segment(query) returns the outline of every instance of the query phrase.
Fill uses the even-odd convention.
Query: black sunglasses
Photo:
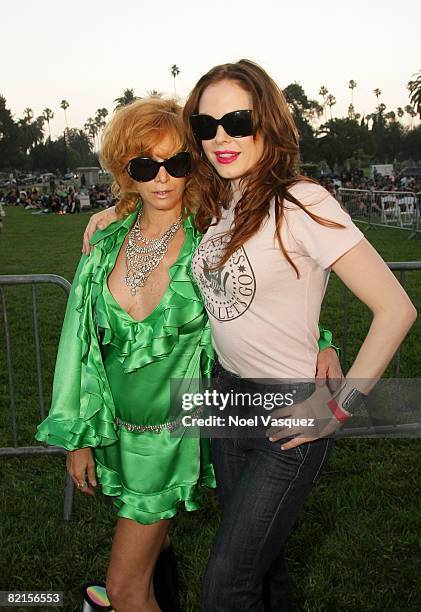
[[[159,162],[150,157],[136,157],[129,161],[126,169],[130,177],[136,181],[143,182],[147,182],[155,178],[159,171],[161,166],[164,166],[166,170],[172,177],[179,178],[187,176],[191,170],[191,157],[189,152],[181,152],[161,162]]]
[[[254,132],[252,123],[251,110],[238,110],[226,114],[218,120],[211,116],[206,114],[195,114],[190,117],[191,124],[194,135],[199,140],[208,140],[213,139],[216,135],[218,126],[222,125],[225,131],[229,136],[237,138],[253,135]]]

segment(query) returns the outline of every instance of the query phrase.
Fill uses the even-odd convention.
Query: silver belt
[[[161,433],[165,428],[170,432],[174,431],[176,428],[182,424],[182,417],[176,420],[157,425],[138,425],[130,423],[124,421],[118,417],[115,417],[115,422],[118,427],[124,427],[127,431],[132,432],[142,433],[146,432],[151,431],[155,433]],[[203,407],[200,407],[192,413],[185,413],[191,416],[195,416],[203,412]]]

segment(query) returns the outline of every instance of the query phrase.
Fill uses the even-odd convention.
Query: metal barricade
[[[353,428],[352,433],[352,437],[366,437],[372,435],[400,435],[407,432],[421,431],[421,423],[412,423],[393,426],[387,426],[371,428],[367,427]],[[350,318],[349,314],[350,306],[350,290],[344,284],[343,289],[343,329],[341,347],[341,360],[344,370],[347,366],[349,346],[349,340]],[[421,275],[421,262],[415,261],[407,262],[388,262],[387,264],[392,271],[399,272],[399,280],[403,288],[405,288],[406,280],[406,272],[411,271],[418,271]],[[394,378],[401,379],[401,345],[394,356]],[[335,436],[336,438],[349,437],[349,434],[345,433],[340,430]]]
[[[363,221],[368,222],[370,211],[371,210],[372,196],[370,190],[352,189],[346,189],[338,188],[337,195],[339,201],[353,219],[357,219]]]
[[[15,394],[12,360],[12,349],[7,304],[3,287],[14,285],[31,285],[32,293],[32,315],[35,345],[35,353],[40,419],[45,419],[44,393],[42,379],[42,368],[40,346],[39,323],[38,318],[36,284],[52,284],[60,286],[68,295],[72,285],[65,279],[55,274],[37,274],[35,275],[0,275],[0,297],[4,323],[7,376],[9,395],[11,425],[13,446],[0,448],[0,456],[16,456],[62,455],[66,453],[64,449],[53,446],[49,447],[39,446],[19,446],[18,442]],[[64,520],[70,520],[73,500],[74,485],[70,476],[67,473],[64,494]]]
[[[13,447],[0,448],[0,456],[44,455],[64,454],[65,450],[57,447],[48,447],[36,446],[22,447],[18,445],[16,426],[16,408],[14,392],[11,345],[6,302],[2,287],[6,285],[32,285],[32,309],[35,340],[36,361],[40,418],[45,419],[44,397],[42,383],[42,371],[37,311],[36,290],[36,284],[47,283],[61,286],[68,295],[71,287],[69,282],[60,276],[47,274],[37,275],[14,275],[0,276],[0,292],[5,330],[6,357],[13,441]],[[421,430],[421,423],[396,426],[353,428],[351,437],[357,437],[383,434],[388,435],[399,434]],[[344,286],[343,301],[343,330],[341,351],[343,366],[347,364],[349,344],[349,289]],[[421,262],[392,262],[387,264],[392,271],[398,271],[401,284],[405,288],[405,272],[410,271],[421,271]],[[64,520],[70,520],[73,499],[74,487],[73,482],[67,473],[64,497]],[[401,378],[401,349],[399,348],[395,356],[395,378]],[[350,437],[349,433],[338,431],[335,438]]]
[[[393,227],[411,231],[410,239],[421,232],[420,212],[421,208],[421,194],[407,191],[376,191],[339,188],[337,194],[338,199],[353,219],[369,224],[367,226]]]

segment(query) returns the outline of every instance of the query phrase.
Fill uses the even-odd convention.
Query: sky
[[[352,96],[347,82],[355,79],[354,101],[355,111],[364,114],[373,112],[377,103],[372,90],[379,88],[382,93],[380,99],[390,111],[409,103],[406,85],[414,73],[420,70],[419,35],[421,3],[414,0],[341,0],[320,2],[305,0],[287,2],[271,0],[181,0],[125,0],[119,3],[108,0],[74,0],[67,2],[56,0],[1,0],[0,89],[15,117],[21,117],[25,108],[30,107],[38,117],[47,106],[56,114],[51,124],[52,138],[66,127],[60,101],[65,98],[70,105],[67,111],[69,127],[81,127],[101,106],[113,111],[114,101],[128,87],[142,97],[152,88],[170,95],[175,91],[169,68],[175,63],[181,71],[176,80],[176,94],[183,100],[200,76],[216,64],[233,61],[246,57],[260,63],[282,87],[296,81],[302,85],[308,97],[321,101],[318,91],[323,84],[338,100],[332,111],[334,116],[345,116]]]

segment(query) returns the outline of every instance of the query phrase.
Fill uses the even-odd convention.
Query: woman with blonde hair
[[[104,132],[100,162],[114,177],[113,191],[119,200],[116,209],[117,221],[94,236],[95,250],[89,257],[83,255],[74,279],[63,326],[56,365],[51,411],[38,428],[36,439],[68,449],[67,468],[80,491],[92,495],[99,479],[104,494],[114,496],[118,514],[107,578],[107,592],[113,606],[119,612],[152,612],[160,609],[151,584],[154,567],[160,553],[168,544],[168,525],[182,503],[189,512],[201,506],[200,485],[215,487],[213,470],[209,457],[208,441],[192,437],[170,436],[178,424],[170,411],[170,378],[197,379],[210,376],[213,356],[206,312],[189,274],[192,255],[201,238],[191,219],[195,195],[190,173],[190,155],[186,147],[180,106],[173,100],[152,98],[137,101],[118,110]],[[180,609],[174,600],[161,608],[173,612]]]

